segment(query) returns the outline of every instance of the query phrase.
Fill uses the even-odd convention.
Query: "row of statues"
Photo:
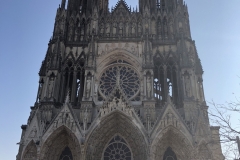
[[[117,109],[118,110],[122,111],[126,113],[131,116],[132,116],[132,109],[130,105],[129,105],[120,98],[114,97],[112,101],[113,102],[108,102],[101,107],[100,108],[99,112],[100,116],[101,117]]]
[[[54,122],[54,128],[58,128],[60,126],[64,124],[65,125],[72,130],[75,131],[76,127],[76,124],[73,118],[73,117],[70,116],[70,113],[65,112],[61,112],[59,118],[55,121]]]

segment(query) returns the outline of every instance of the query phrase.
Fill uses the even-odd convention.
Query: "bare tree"
[[[228,159],[235,159],[239,158],[240,160],[240,144],[239,140],[240,130],[240,102],[238,98],[237,97],[235,102],[227,102],[224,104],[217,104],[213,102],[210,103],[210,111],[209,109],[210,121],[215,125],[221,126],[220,127],[220,133],[222,146],[224,154],[227,160]]]

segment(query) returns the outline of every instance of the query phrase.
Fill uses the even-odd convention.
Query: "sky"
[[[16,159],[18,151],[18,145],[15,144],[20,141],[21,131],[20,125],[26,124],[30,111],[30,107],[35,103],[38,85],[38,72],[47,50],[49,40],[52,35],[53,27],[57,8],[62,0],[53,0],[49,1],[37,0],[33,1],[27,0],[0,0],[0,74],[0,105],[1,109],[0,116],[0,147],[0,151],[1,159],[10,160]],[[240,0],[234,0],[228,1],[222,0],[186,0],[189,10],[192,38],[196,43],[198,53],[201,60],[204,71],[203,77],[204,81],[205,98],[207,102],[213,101],[217,103],[223,103],[227,101],[235,101],[236,97],[240,97],[240,22],[239,18],[240,12]],[[136,0],[126,0],[127,4],[135,7],[139,2]],[[110,7],[115,5],[117,0],[110,0]]]

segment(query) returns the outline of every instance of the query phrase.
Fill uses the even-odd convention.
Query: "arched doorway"
[[[86,159],[91,160],[122,160],[116,153],[120,153],[117,149],[121,148],[121,150],[126,149],[124,154],[126,155],[123,160],[146,160],[147,158],[147,148],[146,141],[142,133],[139,128],[132,123],[132,119],[126,115],[117,110],[107,116],[102,119],[99,125],[92,132],[90,136],[87,140]],[[113,151],[117,151],[117,152],[109,154],[106,153],[106,149],[108,152]],[[129,156],[129,149],[131,152],[131,156]],[[116,137],[117,134],[120,137]],[[123,145],[121,146],[115,146],[117,145]],[[105,158],[104,156],[105,153]]]
[[[69,129],[64,126],[62,126],[53,132],[47,139],[44,143],[41,149],[40,160],[81,160],[80,155],[81,155],[80,150],[81,152],[80,146],[78,142],[79,142],[75,135]]]

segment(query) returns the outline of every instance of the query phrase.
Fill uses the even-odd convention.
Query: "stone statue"
[[[86,88],[86,98],[89,98],[90,97],[91,89],[91,77],[89,76],[87,77]]]
[[[78,39],[78,28],[76,28],[75,31],[74,41],[77,41]]]
[[[103,107],[100,107],[99,113],[100,111],[100,117],[104,115],[104,112]]]
[[[136,28],[136,24],[134,23],[132,23],[132,29],[131,27],[132,31],[132,35],[136,34],[135,33]]]
[[[129,32],[129,25],[127,21],[126,26],[126,36],[128,36]]]
[[[190,77],[189,76],[185,76],[185,92],[187,97],[191,97],[192,95],[191,90],[191,86]]]
[[[104,25],[105,24],[101,23],[100,28],[100,34],[103,34],[104,32]]]
[[[123,24],[124,23],[120,22],[119,27],[119,35],[122,36],[123,36]]]
[[[37,131],[36,127],[34,127],[31,132],[29,136],[31,138],[36,138],[37,136]]]
[[[115,21],[113,24],[113,35],[116,35],[117,29],[117,23]]]
[[[52,76],[48,79],[50,80],[49,83],[47,96],[48,98],[52,97],[53,90],[54,84],[54,77]]]
[[[146,84],[147,88],[146,87],[147,91],[147,97],[150,98],[151,98],[152,85],[151,81],[151,77],[149,74],[147,77],[147,86]]]
[[[142,31],[142,27],[141,23],[138,23],[138,34],[140,35]]]
[[[110,26],[108,22],[106,25],[105,31],[106,29],[106,35],[109,36],[110,32]]]

